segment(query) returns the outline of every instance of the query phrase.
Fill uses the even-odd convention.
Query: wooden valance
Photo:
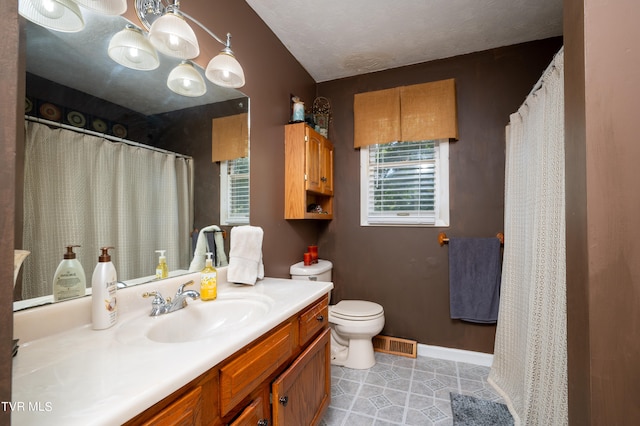
[[[217,118],[212,119],[212,161],[214,162],[237,159],[248,156],[248,147],[249,143],[248,134],[248,112],[240,114]]]
[[[371,92],[356,94],[354,98],[354,148],[380,143],[388,143],[396,141],[411,141],[445,139],[458,139],[457,114],[455,79],[448,79],[439,81]]]

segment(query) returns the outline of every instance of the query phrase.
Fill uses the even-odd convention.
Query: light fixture
[[[170,72],[167,81],[167,86],[174,92],[184,96],[195,97],[203,95],[206,93],[206,86],[204,80],[199,72],[195,68],[191,62],[184,60]]]
[[[83,6],[92,11],[107,15],[120,15],[126,12],[127,8],[127,0],[73,0],[77,3]]]
[[[193,59],[199,55],[199,47],[197,39],[193,30],[185,20],[179,10],[179,2],[176,0],[174,4],[167,6],[164,14],[159,18],[154,21],[149,30],[149,38],[154,47],[159,51],[169,56],[181,59]]]
[[[135,0],[136,12],[141,22],[150,31],[149,38],[152,44],[161,52],[167,55],[183,59],[193,59],[199,55],[198,43],[193,30],[185,20],[188,19],[197,25],[214,39],[224,46],[221,52],[209,62],[205,72],[207,79],[219,86],[231,88],[239,88],[245,85],[244,71],[232,52],[230,41],[231,37],[228,33],[226,43],[201,23],[187,14],[179,10],[179,0],[173,0],[173,4],[169,4],[165,7],[162,0]],[[195,50],[184,51],[177,47],[181,42],[186,48]],[[158,22],[165,21],[165,17],[168,23],[161,26]],[[170,44],[173,39],[174,45]]]
[[[159,59],[156,51],[149,41],[145,37],[141,29],[129,23],[124,29],[114,35],[111,39],[108,48],[108,55],[116,62],[126,67],[138,70],[151,70],[156,69],[159,65]]]
[[[230,48],[230,41],[231,35],[227,33],[227,42],[224,49],[218,55],[211,59],[206,69],[205,74],[210,81],[220,86],[232,88],[239,88],[245,85],[245,79],[243,70]]]
[[[19,0],[19,14],[30,21],[49,29],[64,32],[76,32],[84,29],[84,21],[79,6],[74,2],[70,0]]]

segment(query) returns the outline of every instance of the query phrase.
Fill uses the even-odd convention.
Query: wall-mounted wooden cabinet
[[[333,160],[334,150],[331,142],[304,123],[285,125],[285,219],[333,219]],[[312,206],[318,206],[320,211],[309,211]]]

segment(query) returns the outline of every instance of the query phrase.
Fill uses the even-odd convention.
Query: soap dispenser
[[[117,320],[116,291],[117,291],[117,277],[116,270],[112,262],[108,250],[115,247],[102,247],[100,256],[92,277],[92,319],[93,329],[97,330],[109,328],[115,324]]]
[[[53,294],[54,302],[84,296],[86,292],[86,279],[84,271],[73,250],[74,247],[80,247],[80,245],[68,245],[62,259],[55,272],[53,280]]]
[[[212,253],[207,251],[206,256],[205,266],[201,273],[201,277],[200,300],[206,301],[213,300],[217,298],[217,273],[216,269],[212,266]]]
[[[163,279],[168,277],[168,266],[167,266],[165,254],[166,250],[157,250],[154,252],[159,253],[159,262],[157,266],[156,267],[155,278],[158,279]]]

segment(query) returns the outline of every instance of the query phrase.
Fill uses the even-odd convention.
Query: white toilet
[[[331,327],[331,364],[357,369],[368,369],[375,365],[374,351],[372,342],[372,338],[381,332],[384,326],[384,314],[383,307],[376,303],[358,300],[344,300],[329,306],[329,323]],[[318,263],[306,266],[302,261],[289,267],[292,279],[300,280],[323,281],[331,282],[332,265],[330,261],[319,259]]]

